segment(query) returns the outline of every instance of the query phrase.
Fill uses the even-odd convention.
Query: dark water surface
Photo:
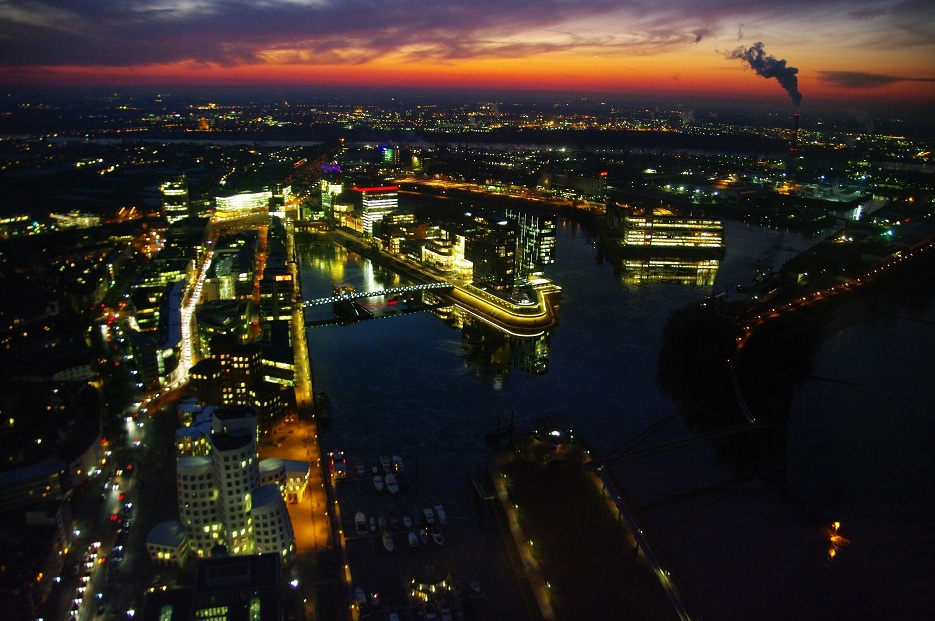
[[[357,323],[309,328],[309,341],[316,391],[327,391],[334,405],[333,427],[323,435],[326,449],[343,449],[367,459],[395,452],[419,467],[418,493],[427,501],[444,502],[453,526],[452,567],[464,581],[480,576],[510,611],[517,604],[510,591],[506,571],[490,527],[479,525],[466,476],[484,465],[489,452],[484,436],[514,415],[518,432],[530,430],[538,416],[554,414],[601,453],[607,453],[678,409],[657,390],[657,357],[666,320],[675,309],[711,293],[711,288],[659,283],[627,286],[609,263],[597,261],[591,233],[581,225],[565,221],[558,226],[556,261],[545,273],[564,289],[559,311],[560,325],[545,339],[549,350],[548,373],[533,376],[516,367],[503,347],[477,354],[458,331],[431,314],[421,313]],[[661,453],[622,464],[614,469],[647,525],[650,536],[704,619],[781,619],[862,618],[869,609],[885,612],[891,603],[866,573],[870,545],[857,522],[842,515],[842,533],[854,542],[829,563],[827,539],[803,513],[834,516],[836,507],[861,506],[863,490],[878,496],[891,478],[906,475],[896,465],[879,477],[852,481],[857,497],[830,506],[827,500],[829,445],[838,453],[899,449],[905,429],[931,415],[932,393],[928,392],[928,408],[899,415],[912,418],[881,443],[869,441],[878,428],[874,415],[843,419],[846,409],[820,408],[822,417],[811,416],[812,398],[830,398],[821,385],[801,387],[790,423],[789,454],[790,485],[806,506],[805,511],[759,481],[740,481],[707,444]],[[737,284],[749,284],[756,269],[772,270],[819,239],[729,222],[725,227],[727,249],[713,291],[730,291]],[[402,285],[398,277],[332,244],[298,246],[304,298],[329,296],[333,283],[348,282],[360,291]],[[639,446],[650,447],[691,435],[678,416]],[[832,341],[819,354],[830,365],[854,355]],[[920,451],[912,467],[933,470],[931,454]],[[329,318],[330,305],[308,310],[308,320]],[[861,351],[862,335],[838,335]],[[885,515],[889,498],[873,506]],[[914,383],[899,386],[912,399]],[[878,343],[872,346],[898,350],[897,344]],[[850,468],[855,464],[835,462],[834,467]],[[849,427],[846,435],[831,430]]]

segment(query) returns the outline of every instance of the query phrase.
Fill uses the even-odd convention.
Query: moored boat
[[[423,528],[419,531],[420,542],[424,547],[428,543],[429,535],[427,529]]]
[[[393,495],[398,494],[399,490],[399,486],[396,478],[394,474],[391,472],[387,473],[384,479],[386,488],[389,493]]]
[[[411,550],[415,550],[420,547],[419,538],[417,534],[413,531],[411,529],[408,533],[408,540],[409,546]]]
[[[434,506],[434,511],[436,515],[438,521],[440,525],[445,526],[447,525],[447,517],[443,507],[440,503]]]
[[[369,525],[370,531],[374,533],[377,532],[377,523],[374,517],[370,515],[369,520]]]
[[[382,492],[385,487],[383,476],[379,474],[375,474],[373,478],[373,484],[375,488],[378,492]]]
[[[429,527],[435,525],[435,517],[432,508],[426,506],[423,511],[425,522]]]
[[[395,543],[391,533],[388,531],[384,531],[382,535],[382,542],[385,549],[389,552],[393,552],[395,549]]]
[[[392,455],[391,459],[394,471],[398,473],[404,471],[402,459],[399,455]]]
[[[409,530],[413,527],[413,523],[412,519],[408,514],[404,514],[402,518],[403,525],[405,529]]]
[[[380,456],[380,463],[384,473],[388,473],[392,470],[392,465],[391,458],[387,456]]]
[[[436,527],[431,530],[431,537],[433,541],[436,545],[442,546],[444,543],[444,539],[442,534],[440,530]]]
[[[362,512],[357,512],[355,516],[355,520],[356,530],[358,535],[362,535],[367,533],[367,520],[365,514]]]

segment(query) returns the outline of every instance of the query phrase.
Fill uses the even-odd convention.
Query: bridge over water
[[[447,282],[436,282],[431,283],[367,292],[357,292],[304,301],[303,306],[304,308],[338,302],[371,297],[386,296],[436,289],[450,289],[454,286]]]

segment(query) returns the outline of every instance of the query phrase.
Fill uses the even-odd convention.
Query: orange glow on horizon
[[[630,95],[655,95],[735,98],[761,101],[774,99],[779,107],[789,98],[776,81],[763,78],[737,64],[712,55],[671,54],[659,56],[630,57],[626,59],[552,55],[547,62],[531,63],[529,58],[497,60],[465,60],[454,63],[402,63],[395,59],[381,59],[364,64],[334,65],[257,63],[226,66],[191,62],[143,65],[134,67],[80,66],[33,67],[28,69],[0,68],[0,83],[27,85],[96,85],[109,87],[132,86],[298,86],[497,90],[573,92]],[[922,81],[897,81],[879,88],[849,89],[823,82],[820,75],[799,74],[799,84],[805,107],[811,101],[860,99],[865,100],[918,102],[935,100],[935,83]]]

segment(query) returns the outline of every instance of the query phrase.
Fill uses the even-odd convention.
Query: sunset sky
[[[779,80],[758,75],[748,62],[727,56],[740,48],[747,50],[762,41],[764,53],[797,79],[803,107],[820,101],[935,104],[935,3],[931,0],[783,0],[755,3],[727,0],[654,0],[650,2],[619,0],[137,0],[0,0],[0,85],[83,84],[107,86],[242,85],[376,86],[398,88],[517,89],[641,95],[716,96],[792,102]]]

